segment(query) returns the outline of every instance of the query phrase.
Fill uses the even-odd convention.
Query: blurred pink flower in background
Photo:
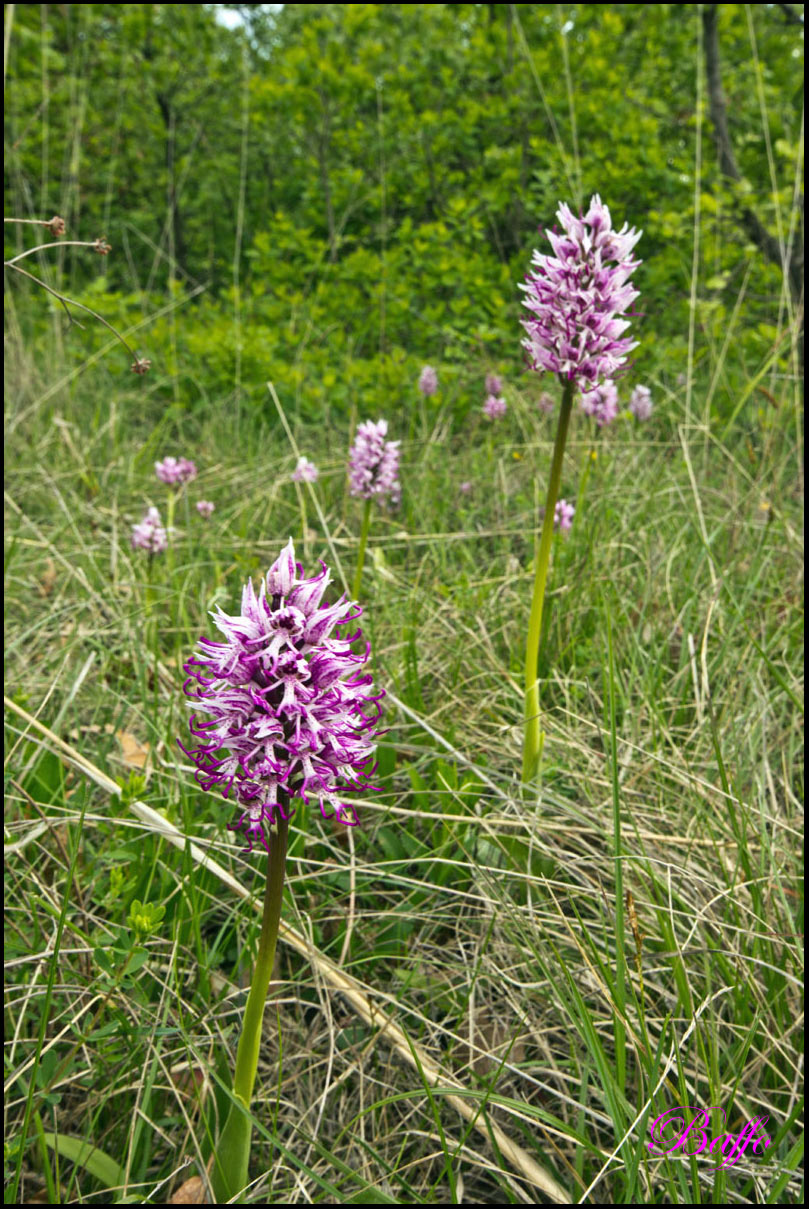
[[[311,483],[316,482],[319,476],[319,472],[315,464],[305,457],[301,456],[298,461],[297,465],[291,476],[292,481],[297,482],[306,482]]]
[[[151,554],[163,552],[167,549],[168,543],[167,533],[162,524],[158,509],[150,506],[142,521],[134,526],[131,539],[132,546],[137,549],[144,549]]]
[[[495,420],[503,417],[507,410],[507,405],[504,398],[491,395],[485,400],[482,410],[489,419]]]

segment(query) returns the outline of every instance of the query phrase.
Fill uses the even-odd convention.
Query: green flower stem
[[[304,562],[308,561],[307,521],[307,513],[305,495],[305,489],[300,483],[296,482],[295,485],[298,499],[301,522],[301,532],[304,557]]]
[[[168,548],[166,552],[167,563],[173,575],[174,569],[174,549],[172,533],[176,503],[176,494],[173,489],[169,489],[168,494],[167,510],[166,531],[168,542]]]
[[[233,1084],[233,1094],[236,1102],[232,1104],[218,1144],[212,1177],[212,1184],[217,1203],[223,1203],[242,1193],[247,1183],[252,1124],[249,1111],[257,1068],[265,1003],[272,973],[282,905],[288,828],[287,821],[279,817],[277,832],[270,834],[270,848],[261,932],[255,968],[246,1007],[237,1053]]]
[[[358,600],[360,592],[367,540],[370,522],[371,506],[371,499],[366,499],[364,508],[358,554],[357,567],[354,580],[352,596],[354,600]]]
[[[553,453],[552,463],[539,549],[536,559],[536,569],[526,649],[525,672],[525,733],[522,776],[524,784],[530,784],[538,773],[544,737],[540,728],[538,662],[543,610],[553,533],[555,508],[559,493],[564,452],[573,402],[574,382],[568,379],[565,383]]]

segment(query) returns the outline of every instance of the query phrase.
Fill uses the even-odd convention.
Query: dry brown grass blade
[[[459,1094],[447,1094],[446,1100],[487,1139],[493,1139],[502,1156],[522,1177],[556,1203],[570,1203],[569,1195],[523,1148],[509,1138],[501,1128],[482,1114],[473,1102],[465,1098],[466,1089],[441,1070],[440,1066],[405,1033],[372,998],[358,981],[337,966],[307,941],[298,931],[282,921],[280,931],[280,938],[316,966],[321,976],[348,1001],[365,1023],[378,1030],[378,1037],[387,1040],[397,1054],[432,1085],[456,1089]],[[77,768],[110,793],[120,796],[121,788],[101,770],[9,698],[4,696],[5,705],[43,735]],[[187,837],[161,814],[140,801],[131,802],[131,809],[142,821],[176,847],[186,850]],[[236,878],[191,842],[188,846],[194,862],[206,868],[243,900],[251,900],[251,894]],[[256,898],[253,905],[259,910],[262,904]]]

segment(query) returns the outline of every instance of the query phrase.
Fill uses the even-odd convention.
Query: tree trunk
[[[801,213],[792,248],[784,247],[783,254],[779,241],[767,229],[759,217],[750,206],[742,204],[737,212],[741,226],[752,241],[769,260],[780,267],[788,283],[798,325],[798,352],[802,375],[804,362],[803,270],[804,262],[803,218],[803,199],[802,194],[799,200]],[[728,127],[726,101],[722,90],[718,25],[718,4],[705,4],[703,10],[703,22],[709,107],[720,171],[733,182],[740,182],[742,178],[735,156]]]

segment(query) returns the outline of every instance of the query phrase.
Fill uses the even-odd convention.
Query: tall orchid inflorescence
[[[366,421],[358,425],[355,441],[349,455],[350,495],[368,500],[389,498],[392,504],[397,504],[401,496],[401,487],[399,481],[399,442],[387,440],[388,425],[386,420]]]
[[[313,483],[317,481],[319,476],[319,472],[317,466],[304,456],[299,457],[295,468],[290,477],[293,482],[302,482]]]
[[[580,406],[583,413],[594,418],[597,426],[601,428],[606,426],[613,422],[618,416],[618,391],[613,381],[606,381],[582,393]]]
[[[197,476],[197,468],[194,462],[184,457],[179,458],[168,456],[159,462],[155,462],[155,473],[160,482],[170,486],[179,486],[191,481]]]
[[[640,421],[645,421],[649,419],[652,413],[653,407],[650,389],[643,385],[637,385],[632,392],[630,397],[629,408],[630,412]]]
[[[523,341],[533,369],[553,372],[568,380],[575,380],[582,390],[614,376],[637,343],[623,334],[631,324],[623,316],[638,294],[628,281],[640,262],[630,256],[642,233],[624,226],[619,233],[612,229],[610,211],[595,194],[585,217],[577,219],[565,203],[556,212],[564,233],[547,232],[554,256],[534,251],[531,271],[521,287],[525,292],[524,304],[532,316],[521,322],[528,335]]]
[[[558,506],[563,460],[575,390],[582,393],[582,409],[593,416],[601,427],[617,416],[617,392],[613,380],[636,344],[626,334],[630,321],[624,316],[639,294],[629,280],[640,262],[631,255],[641,233],[624,225],[620,231],[614,231],[609,210],[595,194],[584,217],[575,217],[567,205],[561,204],[556,214],[563,230],[547,232],[552,254],[534,251],[531,270],[521,287],[529,317],[521,321],[527,336],[522,340],[532,369],[557,373],[563,387],[539,549],[535,563],[535,577],[526,648],[525,673],[525,735],[523,755],[523,782],[532,781],[540,765],[543,738],[539,722],[539,685],[537,672],[543,609],[554,523],[565,529],[572,520],[571,505]]]
[[[331,605],[323,602],[331,577],[324,563],[318,575],[304,579],[291,539],[256,590],[250,581],[243,588],[241,614],[231,616],[219,610],[213,618],[225,641],[200,638],[198,652],[185,663],[185,690],[194,710],[189,726],[194,741],[181,747],[196,765],[196,779],[204,790],[218,788],[234,799],[240,814],[231,827],[244,833],[250,853],[258,840],[268,854],[261,932],[235,1060],[231,1106],[218,1139],[211,1176],[214,1204],[239,1201],[247,1180],[253,1122],[249,1111],[256,1077],[265,1003],[270,985],[282,910],[289,819],[295,812],[295,802],[317,800],[322,816],[352,827],[358,822],[353,806],[343,799],[344,791],[362,792],[376,769],[374,747],[383,693],[373,694],[372,676],[363,670],[371,651],[354,649],[362,633],[353,625],[363,610],[343,596]]]
[[[437,393],[438,389],[438,376],[433,366],[425,365],[421,371],[418,383],[418,387],[420,391],[425,397],[429,397]]]
[[[359,596],[373,499],[388,499],[392,505],[398,505],[401,497],[401,489],[398,476],[399,468],[399,442],[387,440],[388,422],[381,419],[377,422],[366,421],[358,425],[355,441],[349,452],[349,475],[351,495],[365,499],[353,589],[354,597]]]
[[[505,399],[492,394],[487,397],[482,408],[484,415],[491,420],[496,420],[501,418],[506,414],[507,408],[507,404]]]
[[[286,821],[292,815],[286,812],[295,799],[318,801],[322,816],[353,827],[358,821],[352,806],[341,800],[342,791],[362,792],[375,770],[373,741],[381,711],[381,693],[373,695],[371,675],[362,671],[369,657],[370,643],[359,653],[352,648],[362,632],[351,627],[363,610],[343,597],[331,605],[321,603],[331,578],[326,566],[310,580],[302,577],[291,539],[256,591],[249,581],[243,589],[241,613],[233,617],[219,610],[213,619],[226,641],[199,640],[199,652],[186,663],[185,691],[196,711],[189,724],[196,745],[180,746],[197,766],[196,779],[203,789],[221,788],[225,798],[232,794],[242,812],[233,827],[243,831],[251,851],[255,840],[267,846],[267,831],[278,815]]]
[[[554,522],[556,528],[561,531],[568,531],[571,529],[573,520],[575,513],[575,506],[564,499],[560,498],[557,502],[555,507]]]
[[[141,522],[133,526],[131,541],[133,548],[146,550],[149,554],[162,553],[167,549],[168,543],[167,533],[162,523],[158,509],[152,506],[147,511]]]

